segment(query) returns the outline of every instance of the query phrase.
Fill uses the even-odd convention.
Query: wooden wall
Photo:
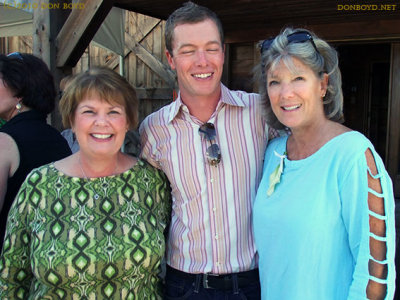
[[[127,79],[136,89],[140,102],[140,108],[139,115],[141,121],[147,115],[173,100],[173,88],[148,65],[160,62],[167,68],[168,64],[165,55],[165,43],[163,35],[164,27],[165,22],[157,19],[133,12],[126,11],[125,22],[125,31],[137,44],[134,51],[128,47],[125,48],[124,64],[122,67],[124,75]],[[91,43],[73,70],[74,74],[86,70],[90,67],[100,65],[109,67],[113,69],[117,72],[120,72],[120,57],[116,54],[103,48],[98,47]],[[152,55],[153,59],[149,59],[139,54],[145,50]]]
[[[32,53],[33,51],[32,45],[33,41],[32,40],[32,36],[22,36],[18,37],[14,37],[0,38],[0,53],[5,54],[11,53],[17,51],[27,53]]]
[[[169,103],[173,100],[174,88],[177,87],[170,82],[175,80],[172,72],[167,73],[163,68],[168,69],[168,63],[165,56],[165,43],[163,35],[165,21],[164,21],[133,12],[126,11],[125,22],[125,31],[131,38],[125,49],[125,56],[123,62],[123,75],[135,88],[140,101],[139,116],[140,120],[152,112]],[[91,67],[100,65],[109,67],[120,73],[120,56],[106,49],[96,46],[94,42],[90,44],[72,71],[74,75]],[[32,53],[32,36],[23,36],[17,37],[0,38],[0,53],[10,53],[15,51]]]

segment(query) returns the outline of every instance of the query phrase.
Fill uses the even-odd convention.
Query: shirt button
[[[218,240],[218,234],[216,234],[215,237],[216,240]]]
[[[211,177],[210,182],[213,183],[214,179],[212,178]]]
[[[212,211],[213,210],[215,212],[217,210],[216,207],[213,207]]]
[[[99,199],[99,195],[97,194],[95,194],[94,197],[95,200],[98,200]]]

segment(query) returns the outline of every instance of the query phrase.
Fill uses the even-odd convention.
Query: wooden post
[[[49,4],[49,0],[38,0],[38,6],[33,11],[33,54],[39,57],[50,67],[50,11],[48,8]]]
[[[37,7],[33,12],[33,54],[41,58],[48,66],[54,78],[54,83],[57,90],[59,89],[59,83],[62,77],[72,72],[71,68],[61,69],[56,67],[55,61],[56,55],[56,51],[55,38],[62,27],[63,24],[72,10],[62,8],[65,3],[70,3],[71,1],[59,1],[39,0]],[[58,99],[56,99],[56,107],[55,111],[51,113],[50,117],[48,118],[48,122],[58,129],[62,129],[61,122],[61,118],[58,109]]]
[[[41,58],[47,65],[50,69],[50,13],[49,9],[47,9],[49,2],[48,0],[38,0],[38,6],[33,11],[33,35],[32,33],[33,41],[33,54]],[[48,123],[52,124],[52,114],[47,116],[47,121]]]

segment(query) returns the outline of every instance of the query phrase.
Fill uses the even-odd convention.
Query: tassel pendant
[[[287,156],[286,155],[286,151],[283,156],[279,154],[275,151],[274,150],[274,154],[281,159],[279,163],[275,169],[271,174],[269,178],[269,187],[267,191],[267,196],[271,196],[274,191],[275,187],[280,181],[281,176],[283,172],[284,164],[284,160]]]

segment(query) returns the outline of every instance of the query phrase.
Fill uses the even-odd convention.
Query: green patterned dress
[[[161,299],[161,283],[159,278],[160,262],[165,250],[164,233],[170,214],[170,194],[169,185],[165,175],[144,161],[140,160],[133,168],[121,174],[107,177],[88,179],[68,176],[57,170],[53,164],[46,165],[32,171],[23,184],[9,213],[6,236],[0,264],[0,299],[145,299]]]

